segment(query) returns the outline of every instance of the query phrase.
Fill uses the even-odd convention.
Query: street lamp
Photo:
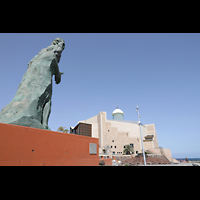
[[[138,117],[138,123],[140,132],[142,147],[142,149],[144,161],[144,166],[146,166],[146,160],[144,151],[143,140],[141,129],[141,125],[140,120],[141,116],[139,116],[139,108],[137,105],[136,109],[138,110],[136,110]]]

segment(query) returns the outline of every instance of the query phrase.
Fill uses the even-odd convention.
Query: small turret
[[[114,120],[124,120],[124,114],[122,110],[118,108],[118,106],[115,107],[117,108],[113,111],[112,115]]]

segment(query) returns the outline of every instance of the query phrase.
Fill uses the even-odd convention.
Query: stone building
[[[83,121],[79,121],[77,126],[74,128],[70,126],[70,132],[73,133],[78,134],[76,131],[77,127],[83,124],[87,126],[91,124],[92,125],[90,131],[92,131],[86,134],[99,139],[99,155],[120,156],[122,156],[125,145],[129,145],[133,147],[134,152],[130,152],[135,156],[142,152],[141,138],[138,123],[137,121],[130,121],[124,120],[124,114],[122,110],[117,107],[112,113],[113,119],[108,121],[106,112],[101,112],[97,115]],[[166,156],[170,160],[172,160],[171,151],[168,149],[160,148],[158,142],[155,125],[153,124],[147,124],[141,126],[142,137],[143,139],[144,149],[147,153],[156,154],[161,154]],[[80,129],[79,134],[80,134],[85,132]]]

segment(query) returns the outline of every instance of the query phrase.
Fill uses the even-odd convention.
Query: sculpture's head
[[[62,50],[62,52],[65,48],[65,41],[64,40],[60,38],[58,38],[54,39],[54,41],[52,43],[52,45],[58,45]]]
[[[54,52],[56,57],[57,62],[59,63],[61,56],[61,54],[65,47],[65,43],[63,39],[59,38],[56,38],[52,43],[52,45],[57,45],[57,46]]]

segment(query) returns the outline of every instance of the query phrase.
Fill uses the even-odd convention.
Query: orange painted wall
[[[102,158],[100,159],[99,160],[99,161],[103,160],[105,162],[105,166],[112,166],[112,159],[110,158],[104,159],[106,158]]]
[[[62,133],[52,131],[33,128],[0,123],[0,166],[27,166],[63,166],[99,166],[99,153],[98,138],[93,138],[84,136]],[[89,154],[89,143],[97,143],[97,155]]]

